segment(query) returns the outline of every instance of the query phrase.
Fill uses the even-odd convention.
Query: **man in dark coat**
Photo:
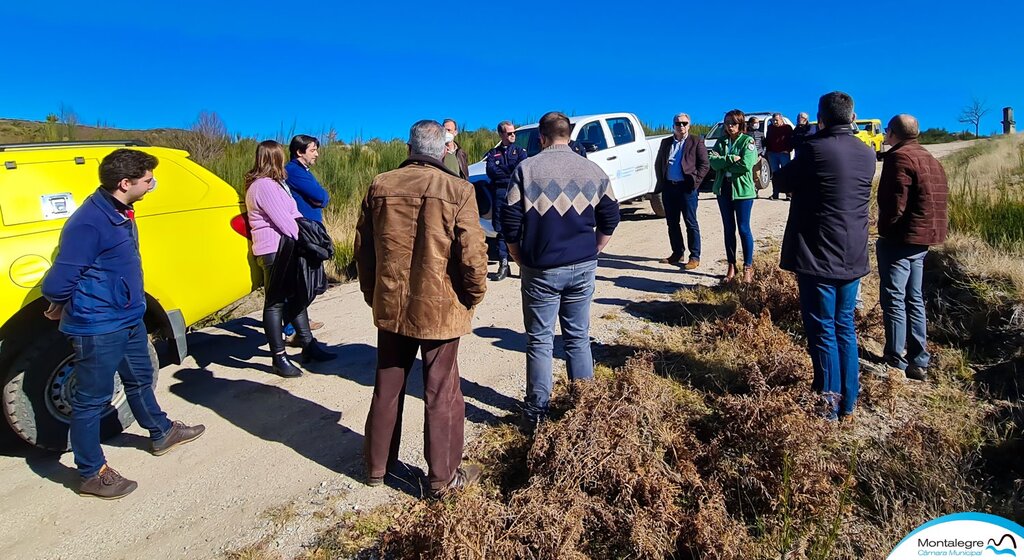
[[[823,394],[829,406],[827,417],[833,419],[853,413],[859,389],[858,349],[854,324],[854,311],[860,278],[868,274],[868,207],[875,166],[874,152],[853,135],[850,124],[854,120],[853,101],[848,94],[836,91],[822,96],[819,101],[818,120],[822,131],[808,140],[791,163],[780,169],[773,179],[781,192],[790,193],[792,201],[782,247],[781,268],[797,273],[803,322],[814,369],[812,389]]]
[[[922,288],[924,263],[930,245],[945,242],[948,228],[948,183],[943,167],[931,154],[918,143],[919,125],[914,116],[903,114],[891,119],[886,129],[885,143],[892,147],[883,156],[883,166],[878,189],[878,224],[879,238],[876,245],[880,282],[880,294],[885,332],[884,356],[889,364],[905,371],[907,378],[925,381],[931,356],[926,349],[926,319]]]
[[[486,153],[485,158],[485,167],[489,182],[489,190],[492,202],[492,225],[496,235],[496,242],[499,262],[498,267],[493,279],[499,281],[507,278],[510,272],[507,245],[501,227],[501,210],[504,206],[511,177],[516,168],[527,156],[527,150],[515,143],[516,135],[515,128],[511,121],[503,121],[496,126],[501,141],[499,145]]]
[[[686,113],[679,113],[673,119],[673,135],[662,140],[655,162],[655,172],[657,180],[656,192],[661,193],[672,253],[661,262],[676,264],[682,259],[685,249],[680,224],[681,215],[685,223],[690,255],[685,267],[686,271],[695,269],[700,265],[701,246],[699,225],[697,219],[698,189],[710,167],[707,149],[701,138],[689,134],[690,118]]]

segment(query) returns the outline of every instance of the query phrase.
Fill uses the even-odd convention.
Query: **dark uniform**
[[[501,222],[501,210],[505,204],[510,180],[515,169],[521,162],[527,158],[527,150],[513,143],[507,146],[500,145],[488,151],[485,157],[487,175],[490,181],[489,188],[492,199],[492,224],[497,236],[497,246],[499,261],[499,266],[495,279],[500,280],[508,275],[508,254],[507,245],[502,233]]]

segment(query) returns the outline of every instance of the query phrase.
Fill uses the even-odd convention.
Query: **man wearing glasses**
[[[492,203],[492,224],[497,236],[497,247],[499,262],[498,268],[492,279],[498,281],[507,278],[510,272],[508,261],[507,243],[502,232],[501,221],[501,209],[505,204],[509,184],[512,174],[518,165],[528,157],[525,149],[515,144],[516,134],[514,125],[506,120],[498,124],[497,129],[501,142],[498,146],[488,151],[485,157],[487,175],[490,181],[489,187]]]
[[[656,190],[662,197],[671,249],[671,254],[660,262],[671,264],[678,264],[683,257],[685,248],[680,223],[681,215],[686,227],[686,242],[691,253],[684,268],[689,271],[699,267],[701,248],[699,225],[697,219],[698,189],[709,169],[708,149],[700,139],[689,135],[690,117],[685,113],[678,113],[673,120],[673,135],[662,140],[655,162],[655,170],[657,181]]]

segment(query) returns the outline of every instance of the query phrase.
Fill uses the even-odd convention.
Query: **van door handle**
[[[642,149],[637,150],[637,153],[641,153],[646,151],[646,148],[642,148]]]
[[[613,160],[617,158],[617,156],[611,156],[607,158],[607,161],[609,161]]]

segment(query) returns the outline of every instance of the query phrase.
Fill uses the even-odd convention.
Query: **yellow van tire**
[[[71,412],[71,397],[74,391],[73,350],[65,336],[56,329],[41,332],[29,345],[24,348],[5,373],[2,390],[4,420],[17,437],[34,446],[56,451],[65,451],[70,448],[69,427]],[[115,389],[110,406],[101,418],[100,436],[103,441],[120,433],[135,421],[130,409],[119,377],[115,377]],[[159,366],[156,350],[150,341],[149,347],[150,357],[154,364],[154,388]]]

